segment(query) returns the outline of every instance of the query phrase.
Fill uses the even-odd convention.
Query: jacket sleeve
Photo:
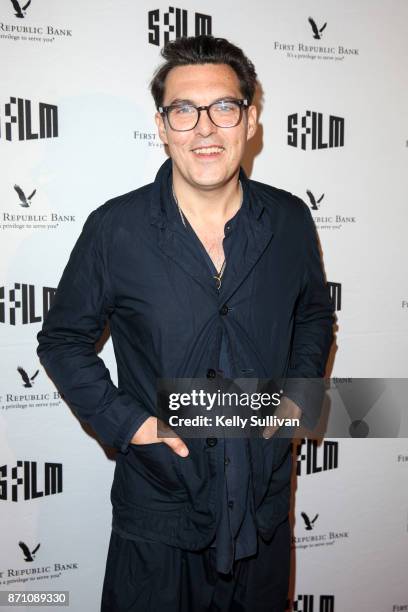
[[[319,250],[316,230],[312,216],[308,207],[302,200],[298,199],[302,206],[304,214],[304,265],[301,288],[296,307],[290,361],[284,390],[284,394],[294,401],[302,410],[301,425],[311,430],[316,426],[320,417],[325,390],[325,384],[323,379],[325,368],[333,338],[334,310],[325,278]]]
[[[125,453],[133,435],[150,414],[144,410],[137,398],[132,397],[114,385],[103,361],[97,354],[95,344],[100,337],[114,308],[114,303],[109,276],[107,237],[103,231],[107,208],[105,204],[89,214],[59,282],[53,303],[37,336],[38,343],[37,352],[40,361],[63,396],[79,419],[90,424],[100,441]]]

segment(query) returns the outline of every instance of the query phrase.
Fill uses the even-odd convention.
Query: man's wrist
[[[295,419],[300,419],[302,415],[302,410],[293,400],[286,396],[282,396],[280,405],[281,409],[285,411],[285,417]]]

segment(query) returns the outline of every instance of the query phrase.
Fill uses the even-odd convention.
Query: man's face
[[[161,140],[168,145],[173,164],[174,173],[194,187],[209,190],[223,186],[237,173],[244,153],[246,142],[256,133],[256,106],[250,106],[247,110],[243,110],[241,122],[234,128],[220,128],[212,123],[206,111],[201,111],[199,122],[195,128],[189,131],[181,132],[172,130],[165,119],[157,112],[155,118]],[[162,106],[168,106],[179,101],[189,101],[197,106],[208,105],[217,100],[225,98],[243,99],[237,75],[230,66],[224,64],[185,65],[172,69],[167,76],[165,83],[165,93]],[[210,147],[217,147],[216,151]]]

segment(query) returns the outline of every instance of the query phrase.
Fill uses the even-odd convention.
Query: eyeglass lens
[[[240,106],[236,102],[230,101],[222,101],[210,105],[208,109],[211,120],[219,127],[233,127],[238,124],[240,118],[241,110]],[[198,115],[199,111],[193,105],[187,104],[171,107],[168,112],[168,120],[172,128],[176,130],[188,130],[194,128],[198,121]]]

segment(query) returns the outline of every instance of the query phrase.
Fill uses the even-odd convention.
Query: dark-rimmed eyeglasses
[[[178,103],[173,105],[162,107],[158,107],[158,111],[163,117],[167,117],[168,124],[172,130],[179,131],[188,131],[194,129],[199,122],[201,111],[206,111],[210,120],[215,126],[223,128],[231,128],[236,126],[240,123],[242,116],[243,108],[248,107],[248,99],[223,99],[206,106],[196,106],[190,103]]]

